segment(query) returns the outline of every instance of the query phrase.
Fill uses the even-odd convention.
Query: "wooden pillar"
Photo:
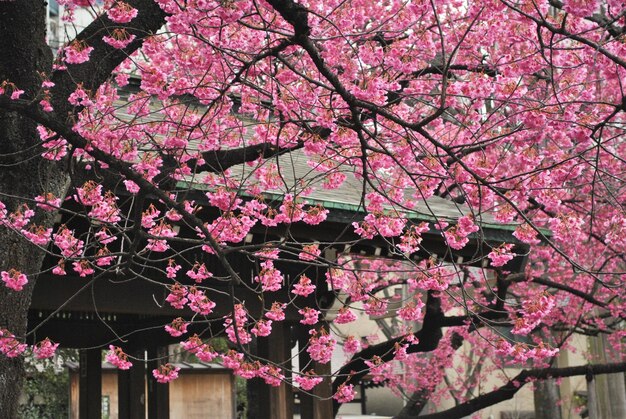
[[[301,371],[307,371],[313,369],[317,375],[326,375],[327,377],[311,391],[310,395],[300,391],[300,403],[301,419],[325,419],[333,417],[332,384],[330,377],[331,371],[331,367],[330,362],[326,364],[322,364],[312,361],[305,349],[309,339],[308,328],[302,327],[298,329],[299,361]]]
[[[282,374],[288,375],[285,371],[291,369],[291,326],[289,322],[284,321],[274,323],[271,336],[267,338],[258,338],[257,345],[258,356],[282,367]],[[259,418],[276,419],[293,419],[293,392],[291,386],[283,382],[280,386],[276,387],[268,385],[263,382],[258,382],[257,387],[261,403],[259,403],[260,413]]]
[[[169,384],[158,383],[151,372],[160,365],[167,363],[167,347],[152,347],[148,349],[148,357],[146,374],[148,385],[148,419],[169,419]]]
[[[79,419],[94,419],[101,418],[102,414],[102,380],[101,349],[80,350],[79,357]]]
[[[145,349],[141,349],[128,353],[133,356],[133,366],[128,370],[118,370],[118,410],[120,419],[145,419],[146,413],[145,399],[146,401],[145,386],[146,369],[145,362]]]

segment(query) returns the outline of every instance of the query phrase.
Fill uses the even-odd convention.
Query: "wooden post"
[[[79,357],[79,419],[94,419],[101,418],[102,414],[102,382],[101,349],[80,350]]]
[[[146,413],[145,398],[146,400],[145,387],[146,368],[145,365],[145,350],[141,349],[128,353],[137,359],[133,359],[133,367],[128,370],[118,370],[118,410],[120,419],[145,419]]]
[[[291,326],[287,321],[277,322],[273,324],[273,332],[269,338],[259,338],[257,342],[258,356],[280,366],[287,370],[291,370]],[[259,407],[261,411],[259,417],[270,419],[293,419],[293,392],[291,386],[284,383],[277,387],[270,386],[262,382],[257,382],[257,387],[261,401],[268,401],[265,403],[259,403]]]
[[[152,347],[148,349],[148,358],[146,374],[148,383],[148,419],[169,419],[169,384],[158,383],[151,372],[160,365],[167,363],[167,347]]]
[[[300,370],[303,372],[313,369],[317,375],[326,375],[327,377],[311,391],[312,395],[300,392],[300,403],[301,419],[325,419],[333,417],[332,386],[330,377],[331,371],[331,367],[330,362],[326,364],[320,364],[311,360],[306,350],[303,350],[308,343],[309,338],[308,329],[305,327],[298,327],[299,358]]]

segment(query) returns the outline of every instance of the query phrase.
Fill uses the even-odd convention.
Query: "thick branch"
[[[127,3],[138,10],[138,16],[125,25],[113,22],[104,15],[100,16],[75,37],[77,41],[83,41],[95,49],[90,53],[90,60],[82,64],[67,64],[67,70],[58,70],[54,72],[51,78],[55,85],[51,92],[53,105],[60,114],[64,114],[71,109],[66,99],[76,88],[77,84],[82,84],[85,89],[94,91],[110,77],[114,69],[132,53],[142,45],[144,39],[151,35],[164,25],[166,15],[154,0],[126,0]],[[125,28],[129,34],[136,35],[136,39],[123,49],[115,49],[104,42],[101,37],[109,35],[114,28]]]
[[[521,388],[531,380],[544,380],[552,378],[561,378],[584,375],[591,376],[622,372],[626,371],[626,362],[617,363],[598,365],[591,365],[572,367],[523,370],[516,376],[498,389],[475,398],[445,411],[428,415],[420,416],[420,419],[442,419],[459,418],[467,416],[484,408],[512,398]]]
[[[369,347],[354,355],[351,360],[347,363],[338,371],[337,376],[333,383],[333,393],[337,391],[338,387],[342,384],[351,382],[356,383],[368,373],[369,368],[364,362],[371,360],[374,356],[378,356],[384,362],[388,362],[394,359],[395,353],[396,345],[405,341],[406,336],[402,336]],[[443,317],[440,299],[441,298],[434,296],[431,291],[428,295],[424,320],[422,328],[413,335],[419,339],[419,343],[411,345],[407,348],[407,353],[428,352],[432,351],[436,349],[442,337],[441,324]],[[334,413],[336,414],[339,408],[339,404],[334,400]]]
[[[267,143],[263,143],[235,149],[210,151],[201,154],[205,163],[194,167],[197,172],[204,172],[220,173],[231,167],[244,163],[253,161],[261,157],[268,158],[281,155],[302,148],[304,144],[300,142],[292,148],[279,148]],[[193,160],[188,164],[193,166]]]

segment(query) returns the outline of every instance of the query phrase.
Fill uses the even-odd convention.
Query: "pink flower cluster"
[[[348,384],[342,383],[338,388],[336,392],[333,396],[333,399],[337,400],[340,403],[348,403],[353,400],[356,394],[354,390],[354,386],[352,384]]]
[[[247,322],[248,314],[243,305],[237,303],[234,307],[234,313],[225,317],[224,325],[226,333],[230,341],[237,344],[245,344],[250,342],[252,338],[245,328]],[[235,319],[235,323],[233,326],[233,316]]]
[[[75,40],[69,45],[63,48],[65,56],[65,62],[69,64],[81,64],[86,62],[90,59],[90,54],[94,48],[88,45],[83,41],[77,41]]]
[[[473,216],[464,216],[459,218],[456,225],[450,228],[443,233],[449,246],[453,249],[460,250],[469,242],[469,235],[479,230],[479,227],[474,224]]]
[[[129,5],[129,4],[122,1],[116,1],[114,5],[108,9],[107,9],[106,13],[109,19],[114,22],[119,23],[127,23],[134,19],[138,15],[138,10]]]
[[[130,368],[132,364],[128,359],[127,353],[126,355],[121,348],[110,344],[109,349],[104,359],[111,364],[122,370],[126,370]]]
[[[306,351],[310,354],[311,359],[322,364],[330,363],[336,342],[323,328],[319,332],[312,330],[309,332],[311,335]]]
[[[350,323],[356,320],[357,320],[357,318],[353,311],[347,306],[344,306],[339,309],[337,317],[333,320],[334,323],[339,324],[345,324]]]
[[[511,333],[525,335],[529,333],[540,324],[543,319],[550,315],[551,311],[555,306],[555,297],[552,295],[544,293],[534,296],[529,296],[527,300],[523,301],[522,305],[521,316],[515,320],[514,327]]]
[[[209,278],[213,276],[213,275],[206,267],[204,263],[196,262],[193,266],[191,270],[187,271],[186,274],[189,278],[194,279],[196,283],[200,283],[204,280]]]
[[[206,296],[204,291],[199,289],[194,286],[190,288],[187,297],[189,301],[188,306],[191,310],[197,313],[205,316],[210,314],[213,310],[216,305],[216,303],[212,301]]]
[[[187,333],[187,328],[190,323],[183,320],[185,319],[179,317],[175,319],[169,324],[164,327],[169,334],[174,337],[178,337],[186,333]]]
[[[304,274],[302,274],[299,279],[299,280],[293,287],[292,293],[298,295],[306,297],[307,296],[314,292],[316,287],[312,283],[311,279]]]
[[[319,319],[320,311],[314,309],[309,307],[305,307],[305,308],[299,310],[298,313],[304,317],[300,320],[301,325],[302,324],[309,325],[313,325],[317,323],[318,323]]]
[[[158,383],[167,383],[172,381],[178,378],[178,373],[180,370],[180,368],[168,363],[165,364],[160,366],[152,371],[154,377]]]
[[[26,350],[27,346],[25,343],[21,343],[15,336],[6,329],[0,328],[0,353],[1,353],[10,358],[16,357],[22,354]]]
[[[177,282],[175,284],[169,287],[170,292],[165,300],[173,307],[177,309],[183,309],[185,305],[190,300],[186,297],[188,293],[187,288],[183,285]]]
[[[314,371],[310,370],[312,371],[308,371],[301,375],[296,375],[293,377],[293,381],[298,384],[301,389],[306,391],[310,391],[316,386],[323,381],[323,377],[317,376]]]
[[[317,244],[311,244],[307,245],[303,245],[303,251],[299,253],[299,259],[300,259],[304,261],[314,261],[320,254],[319,245]]]
[[[37,343],[33,348],[33,353],[37,359],[46,359],[51,357],[55,355],[56,350],[60,343],[55,343],[51,342],[47,337],[45,339]]]
[[[122,49],[127,47],[136,37],[134,34],[129,34],[125,28],[116,28],[111,32],[111,36],[103,36],[103,41],[114,48],[118,49]]]
[[[271,307],[270,310],[265,313],[265,317],[274,321],[281,321],[285,319],[285,315],[284,310],[286,306],[286,304],[277,302],[274,302]]]
[[[0,276],[6,287],[11,289],[15,291],[21,291],[26,284],[28,283],[28,279],[26,275],[14,269],[10,269],[9,271],[1,271]]]
[[[559,352],[558,348],[552,348],[542,343],[532,348],[523,343],[515,343],[513,345],[506,340],[502,339],[497,343],[496,354],[500,356],[511,357],[516,363],[523,363],[530,359],[537,360],[543,360],[554,356]]]
[[[205,343],[201,340],[197,334],[195,334],[188,339],[180,343],[181,347],[187,351],[193,354],[200,360],[204,362],[211,362],[219,356],[219,355],[210,345]]]
[[[507,243],[503,243],[503,244],[495,248],[487,255],[491,262],[491,266],[495,267],[499,267],[503,266],[515,257],[515,254],[511,253],[512,247],[513,249],[513,244]]]
[[[270,335],[272,330],[272,320],[259,319],[256,323],[251,330],[251,333],[257,336],[260,336],[265,337]]]
[[[262,269],[259,273],[259,275],[254,278],[255,282],[261,283],[262,289],[264,291],[278,291],[282,286],[284,278],[280,272],[274,266],[272,260],[268,260],[260,264]]]

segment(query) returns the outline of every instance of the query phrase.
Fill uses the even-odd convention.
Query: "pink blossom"
[[[316,287],[312,283],[311,279],[304,274],[302,274],[299,279],[299,280],[294,286],[292,292],[294,294],[306,297],[307,296],[314,292]]]
[[[56,197],[51,193],[46,193],[46,194],[35,197],[35,201],[38,203],[37,206],[45,211],[53,211],[60,207],[61,203],[61,199]]]
[[[192,269],[187,271],[186,274],[189,278],[194,279],[196,283],[200,283],[204,280],[209,278],[214,275],[210,272],[209,272],[204,263],[196,262],[192,268]]]
[[[85,259],[81,259],[81,260],[73,262],[72,265],[75,272],[79,274],[80,277],[85,277],[91,275],[95,272],[95,270],[92,265],[89,261]]]
[[[405,253],[413,253],[419,250],[419,246],[422,241],[421,235],[429,230],[428,223],[423,222],[418,225],[411,225],[407,230],[401,237],[401,243],[396,246]]]
[[[282,275],[273,265],[272,260],[268,260],[260,264],[262,269],[259,273],[259,275],[254,278],[255,282],[261,283],[263,291],[277,291],[282,288],[283,280],[284,280]]]
[[[353,354],[357,352],[361,349],[361,345],[358,339],[357,339],[353,336],[349,336],[344,340],[343,345],[343,349],[346,354]]]
[[[353,400],[356,394],[352,384],[348,384],[342,383],[338,388],[336,393],[332,397],[340,403],[348,403]]]
[[[222,355],[222,363],[225,368],[229,368],[235,370],[239,369],[244,358],[244,355],[234,350],[229,350],[226,354]]]
[[[15,89],[12,93],[10,97],[12,100],[16,100],[19,99],[24,92],[24,90],[21,90]]]
[[[8,225],[16,230],[20,230],[24,228],[30,221],[30,219],[35,215],[34,211],[29,208],[25,203],[19,207],[13,212],[8,215]]]
[[[209,363],[216,359],[219,355],[210,345],[204,344],[195,352],[195,355],[200,361]]]
[[[129,34],[127,30],[123,28],[117,28],[112,31],[111,36],[103,36],[103,41],[114,48],[118,49],[122,49],[127,47],[136,37],[135,35]]]
[[[52,357],[55,353],[59,343],[53,343],[47,338],[44,339],[33,346],[33,353],[37,359],[44,359]]]
[[[423,301],[419,300],[412,301],[405,305],[398,311],[398,315],[402,320],[407,321],[417,321],[421,319],[421,309],[424,305]]]
[[[274,321],[281,321],[285,319],[285,315],[284,311],[286,304],[277,302],[274,302],[272,305],[270,310],[265,313],[265,317]]]
[[[317,244],[311,244],[309,245],[304,245],[303,247],[303,251],[299,253],[299,259],[306,261],[314,261],[320,254],[319,245]]]
[[[324,364],[330,362],[336,342],[323,328],[319,333],[314,330],[310,332],[312,336],[309,340],[309,343],[306,349],[312,360]]]
[[[138,185],[134,182],[130,180],[124,180],[123,182],[126,188],[131,194],[135,194],[139,193],[140,189]]]
[[[107,9],[106,13],[110,20],[117,23],[127,23],[134,19],[138,15],[138,10],[134,8],[127,3],[120,1],[116,1],[112,8]]]
[[[295,375],[293,378],[294,382],[298,384],[301,389],[306,391],[310,391],[316,386],[323,381],[323,377],[317,376],[313,371],[309,371],[302,375]]]
[[[152,371],[152,374],[158,383],[167,383],[172,381],[178,378],[178,373],[180,370],[180,368],[168,363],[165,364],[160,366]]]
[[[208,315],[212,313],[213,309],[216,305],[216,303],[212,301],[205,295],[204,291],[197,289],[195,286],[190,288],[187,294],[188,301],[188,307],[193,311],[199,314],[204,315]]]
[[[65,55],[65,62],[69,64],[81,64],[87,62],[89,59],[90,54],[94,48],[88,45],[83,41],[78,41],[74,40],[69,46],[63,48]]]
[[[177,282],[175,284],[169,287],[170,292],[165,300],[170,303],[171,306],[177,309],[182,309],[186,305],[189,300],[186,297],[188,291],[186,287]]]
[[[313,309],[309,307],[305,307],[305,308],[299,310],[298,313],[304,317],[300,321],[300,323],[308,325],[313,325],[319,322],[319,314],[322,314],[317,310]]]
[[[121,348],[113,345],[109,345],[109,350],[105,356],[105,360],[111,364],[122,370],[126,370],[130,368],[132,364],[128,359],[127,353],[126,355]]]
[[[183,267],[180,265],[176,264],[174,260],[169,258],[168,262],[168,266],[166,268],[166,277],[170,279],[175,279],[177,275],[177,272]]]
[[[51,112],[54,110],[49,100],[45,99],[42,99],[39,103],[41,107],[44,112]]]
[[[0,328],[0,353],[1,353],[10,358],[16,357],[22,354],[26,350],[27,346],[25,343],[22,343],[11,333],[8,330]]]
[[[388,304],[385,300],[371,297],[363,306],[365,311],[368,315],[373,316],[381,316],[387,313],[387,308]]]
[[[187,333],[187,328],[190,322],[185,322],[183,318],[179,317],[175,319],[169,324],[165,326],[165,330],[173,337],[178,337],[186,333]]]
[[[302,218],[304,223],[311,225],[317,225],[326,220],[329,211],[319,204],[318,206],[310,207],[304,214]]]
[[[21,233],[29,240],[33,243],[39,246],[46,246],[50,241],[52,233],[52,228],[45,228],[41,226],[31,225],[29,230],[22,230]]]
[[[197,334],[194,334],[186,340],[181,342],[180,343],[181,347],[185,350],[193,354],[194,354],[198,351],[205,345]]]
[[[10,269],[9,271],[1,271],[0,276],[6,287],[14,290],[15,291],[21,291],[26,284],[28,283],[28,279],[26,275],[14,269]]]
[[[66,275],[65,266],[65,261],[64,259],[60,259],[57,265],[53,268],[52,273],[55,275],[63,276]]]
[[[110,251],[106,245],[105,246],[99,249],[98,250],[95,256],[95,264],[100,267],[109,266],[113,261],[116,257],[112,255]]]
[[[510,253],[512,248],[513,248],[513,244],[509,244],[503,243],[503,244],[493,249],[487,256],[491,261],[491,265],[495,267],[503,266],[507,263],[514,258],[514,254]]]
[[[248,314],[243,305],[237,303],[234,307],[234,311],[232,314],[225,317],[224,325],[226,334],[231,342],[239,344],[245,344],[250,342],[252,338],[245,328],[247,322]],[[235,322],[233,325],[233,316],[235,318]]]
[[[456,225],[450,228],[443,233],[449,246],[453,249],[460,250],[469,242],[468,234],[478,231],[479,227],[475,225],[471,216],[464,216],[459,218]]]
[[[284,379],[284,375],[281,373],[279,368],[273,365],[267,365],[259,370],[258,376],[264,380],[266,384],[271,385],[269,386],[277,387],[281,385]]]
[[[268,320],[260,319],[251,330],[251,333],[257,336],[261,336],[265,337],[270,335],[272,330],[272,320]]]
[[[339,309],[337,317],[333,320],[334,323],[339,324],[343,324],[350,323],[358,319],[357,318],[356,316],[350,308],[346,306],[344,306]]]

